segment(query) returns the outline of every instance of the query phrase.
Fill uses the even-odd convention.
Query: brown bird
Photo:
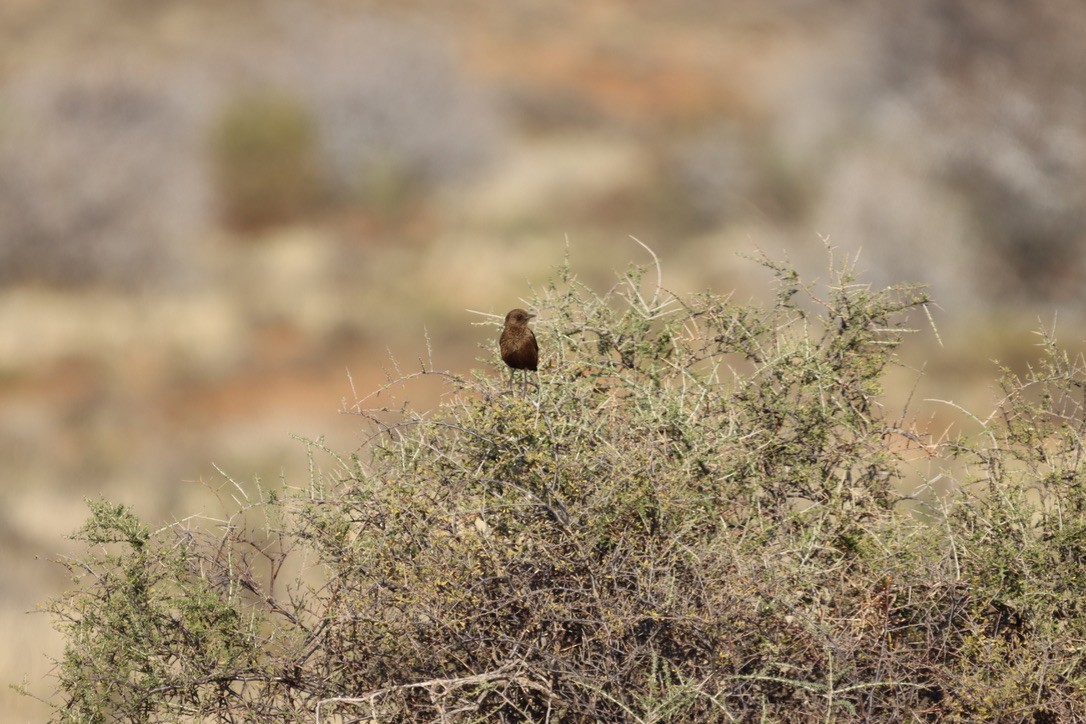
[[[538,345],[533,331],[527,326],[528,320],[536,316],[518,308],[510,311],[505,317],[504,328],[499,341],[501,357],[510,368],[511,382],[512,387],[515,370],[527,370],[536,371],[538,363]]]

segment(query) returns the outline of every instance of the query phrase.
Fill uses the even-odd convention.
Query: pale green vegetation
[[[489,368],[464,377],[423,364],[390,385],[433,376],[448,386],[446,401],[433,411],[379,409],[381,390],[351,409],[372,423],[372,434],[353,455],[310,442],[311,479],[276,490],[238,483],[221,521],[192,520],[153,531],[124,507],[97,501],[79,535],[84,554],[65,563],[79,583],[47,606],[67,639],[53,711],[56,721],[611,721],[950,720],[1067,721],[1086,704],[1081,648],[1086,622],[1080,595],[1086,573],[1082,403],[1086,369],[1046,339],[1044,361],[1024,378],[1006,374],[1003,401],[975,438],[930,441],[910,425],[902,404],[887,401],[881,382],[911,323],[926,328],[927,297],[913,286],[874,290],[838,267],[826,288],[807,287],[790,268],[763,260],[776,279],[774,302],[755,306],[709,292],[680,298],[663,290],[654,270],[631,269],[605,294],[591,290],[564,266],[530,298],[543,355],[536,386],[511,392],[504,369]],[[942,494],[910,474],[910,460],[934,459]]]

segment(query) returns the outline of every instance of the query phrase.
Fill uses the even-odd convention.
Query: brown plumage
[[[511,381],[515,370],[537,370],[538,360],[538,345],[533,331],[527,326],[528,320],[536,316],[518,308],[510,311],[505,318],[505,325],[499,341],[501,357],[511,370]]]

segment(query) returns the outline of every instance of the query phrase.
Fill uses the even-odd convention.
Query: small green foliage
[[[885,409],[881,381],[907,331],[907,313],[928,303],[917,288],[870,289],[841,267],[823,292],[804,284],[791,268],[766,261],[779,290],[769,305],[742,304],[711,292],[679,299],[633,268],[601,296],[563,266],[531,304],[544,357],[528,388],[511,390],[503,369],[460,376],[423,369],[448,380],[452,393],[435,412],[353,409],[375,426],[361,453],[344,458],[310,442],[312,478],[304,488],[266,495],[251,507],[265,516],[250,530],[241,511],[221,531],[171,527],[153,534],[125,508],[97,502],[79,537],[92,546],[85,559],[67,563],[82,583],[49,606],[69,644],[59,667],[58,721],[195,720],[291,722],[317,719],[655,721],[1000,719],[1072,720],[1083,707],[1086,676],[1077,644],[1086,638],[1086,607],[1079,601],[1086,578],[1086,476],[1082,453],[1086,368],[1046,340],[1046,357],[1027,377],[1006,376],[1004,401],[978,438],[954,441],[945,474],[962,477],[938,510],[904,504],[902,455],[940,450]],[[335,462],[323,471],[317,453]]]
[[[248,606],[241,596],[246,578],[237,575],[232,582],[224,573],[222,563],[206,548],[211,539],[200,540],[188,533],[172,537],[153,536],[129,509],[102,502],[91,502],[92,517],[75,536],[95,546],[122,545],[120,550],[89,554],[85,559],[63,563],[82,585],[47,605],[68,639],[58,675],[65,702],[57,709],[56,720],[77,722],[158,720],[201,712],[207,716],[237,708],[243,699],[230,693],[233,680],[253,670],[261,655],[256,646],[265,613]]]
[[[118,504],[114,504],[104,501],[87,501],[93,515],[72,538],[93,544],[116,543],[125,543],[135,550],[141,550],[149,539],[149,532],[146,526],[126,507]]]

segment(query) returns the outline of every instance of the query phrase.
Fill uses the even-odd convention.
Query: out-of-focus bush
[[[420,26],[378,20],[371,17],[352,15],[345,18],[328,10],[287,15],[279,46],[268,54],[275,59],[268,72],[298,94],[308,108],[316,126],[332,191],[340,198],[379,211],[395,211],[406,200],[461,180],[491,160],[502,143],[504,133],[498,110],[492,98],[460,77],[455,52],[441,36]]]
[[[312,120],[307,110],[291,97],[280,93],[247,93],[231,102],[224,110],[212,131],[213,139],[212,149],[216,184],[216,196],[224,222],[236,227],[249,228],[290,221],[313,209],[321,196],[318,142]]]
[[[42,281],[49,283],[155,284],[196,272],[185,247],[213,225],[215,205],[228,223],[242,227],[290,221],[325,201],[398,214],[411,203],[473,172],[494,155],[504,135],[495,103],[459,76],[455,54],[435,33],[414,25],[376,20],[358,12],[341,14],[319,5],[295,11],[268,6],[259,17],[260,33],[238,34],[230,48],[193,44],[188,55],[158,62],[151,70],[133,66],[130,57],[99,52],[90,57],[61,59],[53,70],[15,71],[0,92],[0,281]],[[276,93],[250,93],[252,88],[274,88]]]
[[[872,268],[933,282],[933,296],[959,309],[1038,301],[1076,310],[1086,298],[1086,119],[1081,88],[1086,87],[1086,6],[1071,0],[1045,0],[1033,3],[948,4],[939,0],[921,0],[911,3],[860,3],[843,14],[829,13],[812,26],[803,62],[772,92],[771,141],[809,183],[810,222],[841,245],[864,248],[864,262]]]
[[[185,276],[184,244],[207,220],[202,162],[196,149],[198,121],[206,105],[203,94],[177,77],[171,82],[117,67],[88,64],[87,68],[37,72],[16,78],[0,91],[0,282],[27,280],[63,284],[107,283],[132,286]]]
[[[1086,85],[1086,48],[1081,41],[1086,29],[1086,7],[1072,0],[952,6],[928,0],[882,8],[879,29],[885,51],[881,63],[888,70],[907,57],[914,72],[908,75],[887,73],[894,79],[891,89],[922,113],[936,172],[955,186],[970,205],[981,232],[978,254],[991,260],[981,267],[986,293],[1003,298],[1082,302],[1086,268],[1086,123],[1082,90]]]

